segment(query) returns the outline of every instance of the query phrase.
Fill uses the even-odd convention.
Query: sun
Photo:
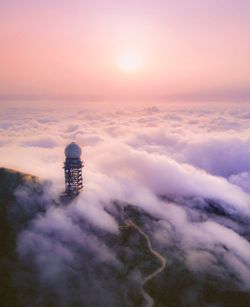
[[[123,72],[132,73],[136,72],[141,69],[143,65],[143,61],[141,57],[137,54],[134,52],[131,51],[127,51],[122,53],[117,57],[116,62],[117,67]]]

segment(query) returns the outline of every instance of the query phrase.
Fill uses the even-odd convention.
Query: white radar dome
[[[68,145],[67,146],[65,149],[65,156],[68,158],[80,158],[81,156],[82,151],[81,150],[80,146],[78,145],[74,142],[73,142]]]

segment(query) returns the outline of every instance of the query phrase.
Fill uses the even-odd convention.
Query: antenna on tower
[[[81,160],[81,154],[82,152],[80,146],[78,145],[74,142],[71,142],[65,149],[65,154],[66,158],[64,163],[65,185],[65,194],[70,197],[73,197],[78,195],[82,189],[83,187],[82,173],[83,163]]]

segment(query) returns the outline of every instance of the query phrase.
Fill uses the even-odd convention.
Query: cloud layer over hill
[[[196,107],[154,108],[106,111],[100,112],[82,107],[74,111],[63,109],[4,109],[1,113],[0,131],[1,135],[0,152],[0,164],[53,180],[54,184],[52,197],[63,190],[63,176],[62,163],[64,159],[63,151],[68,142],[75,141],[81,145],[83,150],[85,191],[72,206],[59,208],[51,205],[44,214],[37,214],[19,235],[18,244],[18,253],[24,263],[30,262],[40,273],[42,285],[49,284],[60,295],[62,287],[66,289],[72,272],[88,259],[88,253],[93,256],[93,263],[107,263],[109,272],[117,270],[122,274],[124,267],[115,249],[108,242],[111,237],[117,238],[120,232],[117,213],[114,212],[113,201],[119,201],[122,207],[129,203],[149,214],[153,220],[142,220],[143,229],[151,236],[153,242],[166,257],[180,258],[189,270],[195,273],[207,274],[213,272],[214,276],[222,281],[229,280],[234,286],[244,290],[250,290],[250,226],[250,129],[249,125],[250,109],[244,106],[240,110],[234,107],[223,108]],[[90,284],[101,289],[103,284],[95,275],[94,269],[88,272],[83,270],[83,275],[93,274]],[[72,300],[73,292],[67,294],[65,289],[61,304],[66,297],[65,306]],[[131,278],[135,284],[142,278],[137,270]],[[110,306],[116,304],[118,298],[110,298]],[[25,204],[25,195],[19,191],[17,197],[23,197],[22,203]],[[168,249],[173,246],[180,252],[175,254]],[[77,274],[79,280],[83,283],[79,288],[84,289],[84,280]],[[108,292],[108,286],[113,287],[111,280],[104,291]],[[124,284],[124,293],[130,288]],[[100,275],[106,277],[107,272],[103,271]],[[133,306],[127,296],[128,306]]]

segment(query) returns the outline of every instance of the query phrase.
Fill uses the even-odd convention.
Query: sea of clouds
[[[193,106],[152,106],[144,108],[115,108],[106,110],[81,106],[71,107],[2,108],[0,122],[0,165],[32,174],[53,182],[50,192],[54,198],[64,190],[63,166],[65,146],[74,140],[82,147],[82,158],[84,162],[84,191],[74,203],[67,207],[54,207],[47,199],[45,213],[34,216],[26,229],[21,232],[18,239],[17,251],[22,261],[29,261],[40,273],[41,282],[55,288],[59,298],[62,285],[69,292],[65,270],[70,275],[72,267],[79,268],[80,254],[86,249],[102,263],[109,263],[118,270],[122,270],[122,265],[114,250],[98,235],[91,232],[91,226],[113,236],[118,236],[120,231],[116,218],[110,212],[114,201],[131,204],[142,209],[157,220],[145,229],[155,245],[168,257],[167,246],[174,240],[182,252],[184,261],[189,269],[195,272],[212,271],[224,278],[232,278],[241,289],[250,289],[250,161],[250,109],[247,105],[235,106],[214,106],[201,104]],[[89,284],[108,294],[107,287],[96,277]],[[220,215],[209,213],[207,199],[215,202]],[[59,302],[60,307],[71,303],[75,294],[71,293]],[[15,193],[24,204],[30,196],[22,190]],[[119,306],[118,301],[110,299],[109,306]],[[130,278],[136,282],[142,278],[136,274]],[[83,274],[96,274],[90,269]],[[92,297],[86,306],[93,305]],[[88,226],[82,226],[82,221],[86,221]],[[128,306],[134,305],[127,298]]]

